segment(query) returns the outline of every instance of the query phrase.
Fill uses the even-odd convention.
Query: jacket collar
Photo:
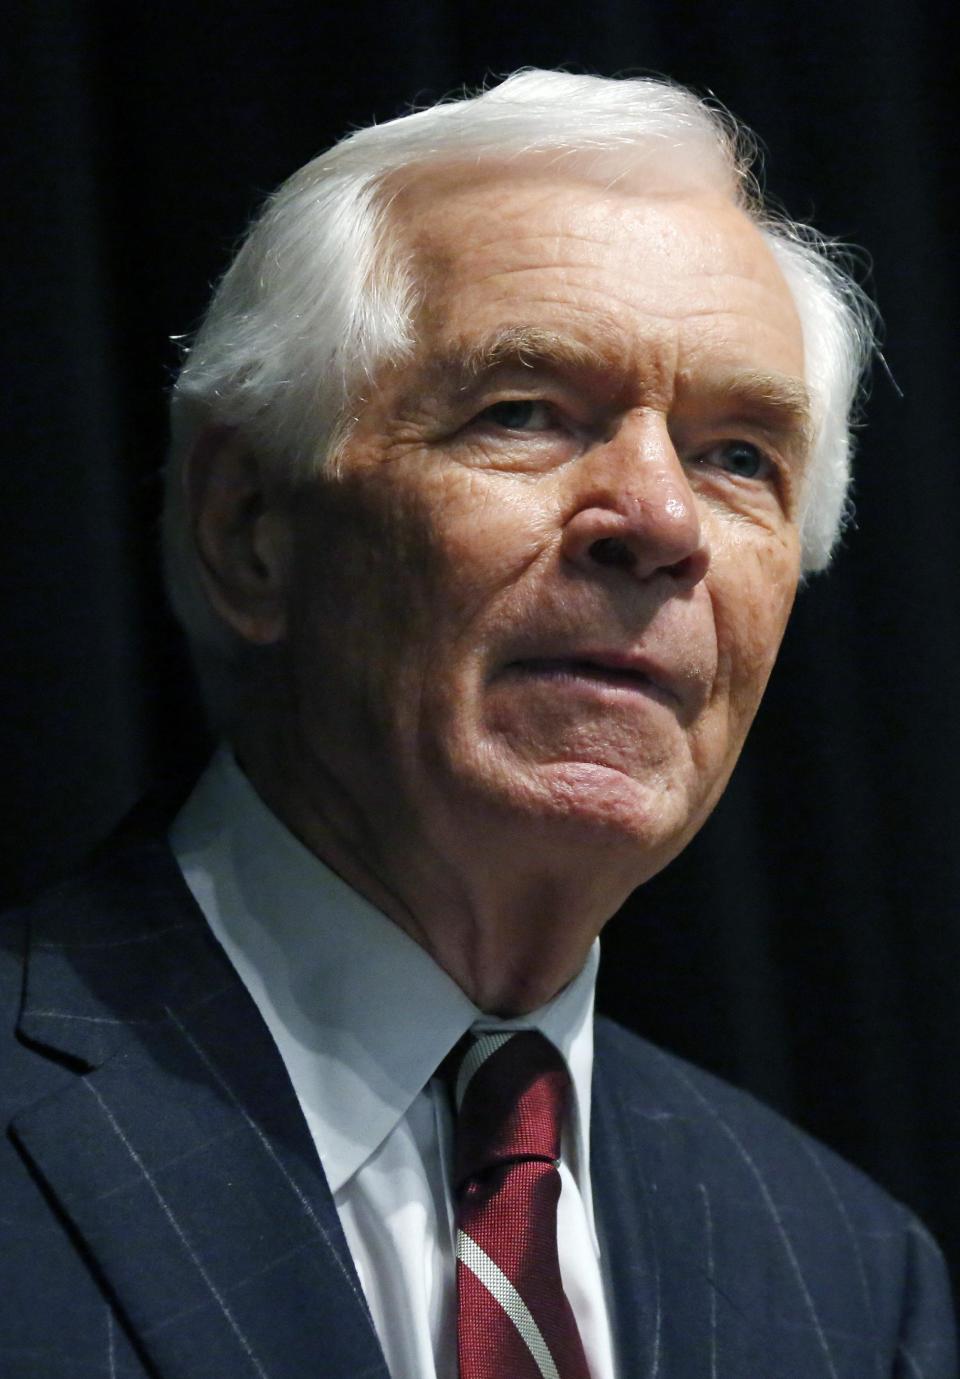
[[[12,1134],[89,1250],[159,1375],[183,1379],[204,1367],[216,1373],[256,1374],[262,1379],[294,1379],[308,1372],[387,1378],[387,1372],[323,1172],[277,1051],[251,1000],[208,930],[164,841],[154,840],[110,852],[91,872],[34,908],[19,1033],[32,1048],[78,1071],[62,1091],[19,1113]]]
[[[186,1009],[209,998],[212,992],[231,983],[231,968],[209,934],[164,840],[155,839],[106,853],[88,872],[38,901],[30,914],[24,992],[18,1032],[27,1043],[90,1070],[101,1065],[137,1028],[164,1020],[166,1009]]]

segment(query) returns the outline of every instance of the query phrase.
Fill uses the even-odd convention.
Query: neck
[[[482,1011],[500,1017],[522,1015],[545,1004],[581,970],[595,937],[632,886],[599,892],[595,882],[586,894],[582,877],[604,875],[604,868],[553,866],[516,846],[515,832],[509,830],[498,853],[491,829],[464,830],[465,838],[454,856],[407,829],[387,838],[362,816],[347,793],[328,780],[318,791],[315,762],[310,767],[310,789],[297,771],[273,766],[280,759],[263,750],[262,741],[237,743],[238,760],[262,799],[301,842],[344,880],[423,947]]]

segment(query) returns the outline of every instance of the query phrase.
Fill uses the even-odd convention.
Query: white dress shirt
[[[457,1375],[454,1216],[448,1175],[453,1131],[446,1089],[432,1077],[441,1061],[468,1029],[536,1028],[552,1041],[567,1061],[573,1084],[570,1116],[564,1129],[558,1231],[562,1279],[579,1327],[593,1379],[614,1379],[612,1341],[592,1208],[589,1153],[593,994],[599,952],[596,943],[581,974],[545,1006],[517,1020],[496,1020],[484,1015],[422,948],[308,851],[263,803],[226,749],[220,750],[174,823],[170,839],[188,886],[262,1015],[277,1045],[317,1148],[393,1379],[453,1379]]]

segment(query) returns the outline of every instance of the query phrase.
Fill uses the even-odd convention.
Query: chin
[[[614,857],[637,867],[637,885],[648,879],[676,856],[702,820],[692,820],[689,794],[682,784],[667,786],[661,779],[639,780],[615,767],[584,761],[564,761],[542,764],[524,773],[523,785],[488,799],[510,830],[515,846],[561,848],[566,856],[575,855],[590,866],[590,855],[612,861]]]

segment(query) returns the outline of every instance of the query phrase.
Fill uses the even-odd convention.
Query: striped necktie
[[[564,1060],[544,1036],[534,1031],[477,1035],[461,1057],[454,1084],[457,1124],[454,1192],[457,1206],[458,1345],[461,1379],[589,1379],[589,1372],[573,1314],[563,1291],[557,1249],[557,1206],[561,1185],[558,1171],[561,1127],[570,1084]]]

